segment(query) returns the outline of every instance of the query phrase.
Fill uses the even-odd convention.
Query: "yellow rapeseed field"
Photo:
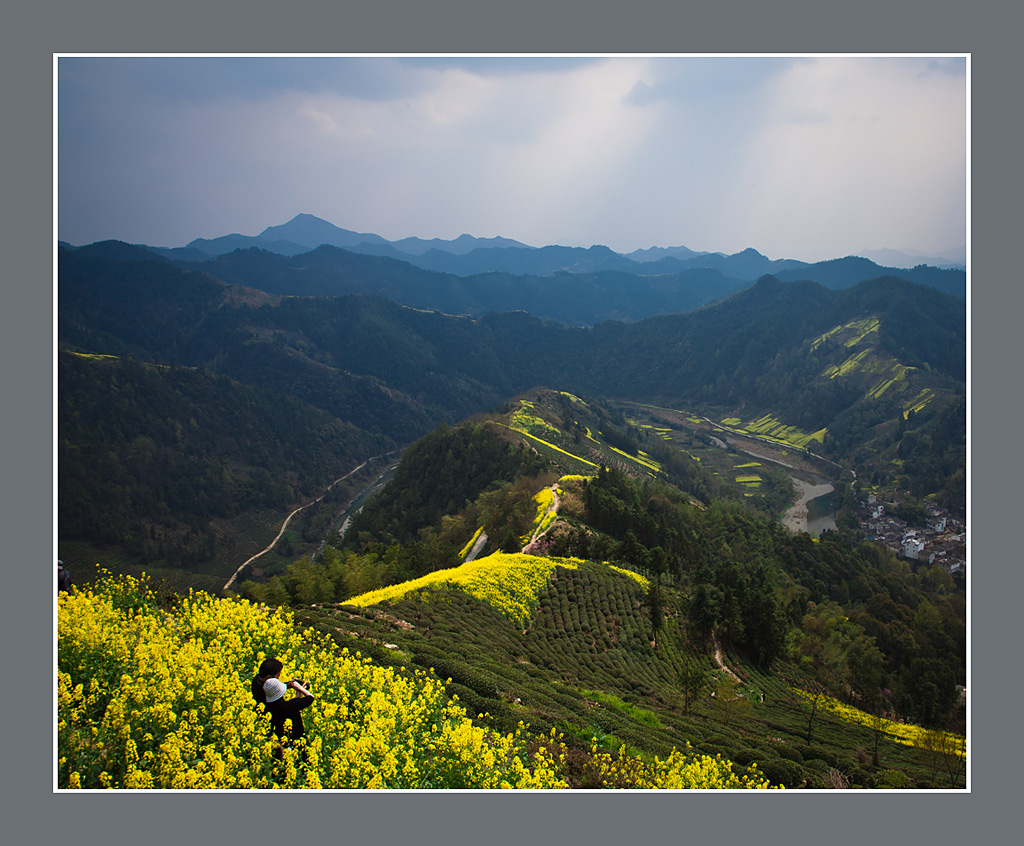
[[[365,607],[401,598],[415,591],[423,589],[453,588],[461,590],[489,604],[518,626],[525,626],[537,607],[539,592],[547,586],[551,576],[557,567],[576,569],[580,561],[569,558],[549,558],[511,553],[495,553],[457,567],[433,572],[420,578],[366,593],[346,600],[347,604]]]
[[[58,788],[558,788],[566,785],[556,772],[555,742],[528,757],[524,731],[503,735],[472,724],[461,705],[447,698],[441,683],[423,673],[402,674],[336,647],[327,638],[295,628],[290,613],[235,599],[218,599],[202,593],[189,594],[172,613],[156,608],[142,585],[127,577],[102,581],[95,590],[78,590],[60,596],[58,615]],[[248,685],[260,662],[271,655],[285,663],[282,678],[300,677],[308,682],[318,699],[304,713],[308,737],[276,762],[267,718],[251,697]]]
[[[882,719],[879,723],[879,727],[896,742],[909,746],[926,747],[929,733],[927,729],[911,724]],[[872,728],[876,720],[871,714],[827,696],[820,696],[819,701],[823,707],[845,720]],[[965,740],[963,736],[947,732],[938,732],[947,739],[949,749],[958,749],[958,754],[963,755],[965,748]],[[792,688],[798,695],[808,700],[813,699],[814,695],[800,689]]]
[[[61,594],[58,600],[57,733],[56,787],[60,789],[561,789],[569,786],[563,775],[566,750],[557,736],[530,737],[521,722],[515,732],[504,734],[474,724],[456,699],[447,697],[442,683],[428,674],[378,666],[315,632],[297,629],[290,611],[191,591],[170,610],[159,606],[144,580],[106,574],[94,586]],[[649,762],[622,752],[614,756],[592,750],[591,763],[605,786],[644,789],[764,788],[770,785],[755,771],[738,777],[727,760],[692,754],[688,748]],[[304,711],[307,738],[289,743],[278,760],[268,718],[252,699],[248,684],[264,657],[276,657],[284,663],[282,678],[302,677],[315,693],[316,701]],[[525,556],[506,556],[491,569],[526,579]],[[535,572],[571,563],[533,559]]]

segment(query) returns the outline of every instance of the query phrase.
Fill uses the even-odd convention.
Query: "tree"
[[[652,630],[652,638],[657,649],[658,637],[664,626],[664,616],[662,592],[658,577],[654,577],[650,582],[650,586],[647,596],[647,600]]]
[[[806,742],[809,747],[812,744],[813,736],[813,728],[815,719],[825,698],[824,689],[820,683],[814,682],[810,685],[809,698],[804,700],[808,715]]]
[[[909,667],[901,674],[899,682],[899,707],[923,726],[934,726],[940,724],[952,711],[956,695],[954,675],[946,661],[936,658],[915,657],[911,661]]]
[[[886,734],[886,729],[887,721],[881,710],[880,700],[870,714],[869,726],[872,732],[872,766],[876,768],[880,766],[879,745],[881,740]]]
[[[724,725],[728,726],[734,718],[745,716],[751,711],[752,705],[745,695],[740,692],[740,687],[736,680],[727,674],[723,674],[716,684],[714,694],[716,708],[723,718]]]
[[[920,745],[925,759],[931,769],[933,781],[937,778],[941,769],[948,778],[950,789],[957,787],[966,765],[966,737],[939,729],[928,729],[924,734]]]
[[[693,659],[686,659],[678,674],[678,683],[683,701],[683,712],[688,715],[693,704],[710,685],[710,681],[707,671],[703,668]]]
[[[946,732],[943,736],[944,763],[949,780],[950,787],[955,789],[958,785],[966,767],[966,736]]]
[[[269,605],[277,605],[281,606],[288,605],[290,598],[287,590],[280,576],[274,576],[266,583],[264,595],[264,601]]]

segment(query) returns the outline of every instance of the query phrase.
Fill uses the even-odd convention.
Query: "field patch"
[[[817,432],[809,433],[795,427],[786,425],[769,414],[749,423],[745,427],[747,431],[768,439],[805,449],[811,441],[823,442],[827,429],[823,428]]]
[[[899,743],[925,749],[930,735],[935,733],[916,725],[883,719],[879,723],[887,736]],[[875,716],[827,696],[821,696],[818,703],[844,720],[872,728],[875,723]],[[947,748],[956,749],[959,756],[965,755],[965,740],[963,736],[947,732],[937,732],[945,741]],[[795,693],[807,700],[813,700],[813,695],[800,689],[794,688]]]
[[[525,626],[537,607],[539,594],[546,586],[557,568],[576,569],[580,562],[575,559],[561,558],[555,559],[519,554],[495,553],[489,556],[450,569],[433,572],[417,579],[365,593],[347,600],[346,604],[364,607],[400,599],[417,591],[457,589],[483,601],[498,611],[512,623],[520,627]]]

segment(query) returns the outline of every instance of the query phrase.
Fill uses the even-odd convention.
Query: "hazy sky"
[[[251,236],[306,212],[345,228],[396,240],[405,237],[503,236],[534,245],[607,246],[621,252],[658,245],[732,253],[752,246],[770,257],[812,261],[882,248],[912,248],[932,255],[962,248],[967,238],[967,60],[962,57],[527,57],[457,58],[374,57],[216,58],[61,57],[57,61],[58,237],[77,245],[110,238],[165,247],[236,232]]]

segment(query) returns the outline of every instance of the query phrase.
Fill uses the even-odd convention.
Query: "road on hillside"
[[[246,567],[258,558],[272,550],[285,531],[292,518],[301,511],[323,500],[333,487],[340,482],[350,477],[372,461],[385,457],[392,453],[386,453],[366,460],[355,468],[332,482],[318,498],[295,509],[284,520],[276,537],[266,548],[252,556],[239,566],[225,584],[222,590],[228,590]]]

